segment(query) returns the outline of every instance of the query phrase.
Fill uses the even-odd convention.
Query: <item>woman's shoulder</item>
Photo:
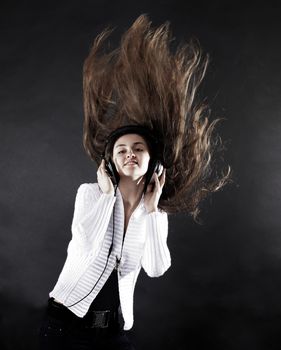
[[[77,192],[91,192],[95,194],[102,194],[102,192],[98,184],[99,183],[83,183],[79,185]]]

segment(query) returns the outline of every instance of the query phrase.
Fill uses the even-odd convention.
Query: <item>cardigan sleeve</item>
[[[165,271],[170,267],[171,263],[171,259],[169,250],[167,245],[168,227],[168,217],[166,212],[157,211],[148,214],[147,219],[147,233],[143,256],[141,262],[142,266],[146,272],[150,277],[158,277],[164,274]]]
[[[102,240],[106,232],[116,198],[114,195],[102,193],[97,183],[91,184],[84,183],[78,188],[75,200],[73,219],[71,227],[73,239],[80,245],[90,248],[94,243],[98,245]]]

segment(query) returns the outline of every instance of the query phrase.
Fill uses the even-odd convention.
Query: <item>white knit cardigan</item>
[[[63,304],[79,317],[83,317],[115,267],[116,256],[121,259],[118,276],[119,293],[121,310],[124,320],[124,330],[129,330],[133,325],[133,295],[137,278],[142,266],[150,277],[159,277],[171,266],[171,259],[169,250],[167,246],[168,224],[167,213],[159,210],[149,213],[145,209],[143,195],[138,206],[131,215],[125,235],[122,256],[121,251],[124,227],[124,210],[122,196],[117,187],[116,196],[103,193],[97,183],[84,183],[79,186],[76,196],[73,219],[71,227],[72,233],[72,238],[68,246],[66,260],[54,289],[48,294]],[[113,247],[106,266],[107,257],[112,240],[113,236]],[[102,276],[92,292],[91,290],[98,280],[102,273]],[[114,213],[114,237],[113,234],[113,211]]]

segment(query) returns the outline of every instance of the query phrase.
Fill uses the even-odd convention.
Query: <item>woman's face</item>
[[[113,149],[113,160],[120,177],[126,176],[130,177],[135,180],[146,174],[150,158],[148,146],[144,138],[137,134],[127,134],[120,137],[115,143]]]

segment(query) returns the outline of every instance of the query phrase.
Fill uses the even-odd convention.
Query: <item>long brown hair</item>
[[[207,195],[220,189],[230,180],[230,167],[219,175],[214,171],[214,154],[221,142],[221,138],[213,133],[215,126],[221,119],[209,121],[210,109],[206,103],[196,101],[198,88],[204,76],[208,63],[208,55],[204,56],[197,40],[193,39],[188,43],[179,45],[173,54],[170,48],[172,38],[168,21],[157,28],[152,27],[147,15],[143,14],[137,18],[130,28],[122,36],[120,46],[107,52],[101,50],[105,41],[113,30],[107,28],[96,37],[89,54],[84,63],[83,76],[84,108],[83,145],[88,155],[99,165],[106,138],[111,131],[123,125],[130,124],[144,125],[152,131],[162,145],[162,162],[167,169],[165,186],[158,207],[168,213],[185,212],[190,213],[196,221],[199,211],[199,204]]]

